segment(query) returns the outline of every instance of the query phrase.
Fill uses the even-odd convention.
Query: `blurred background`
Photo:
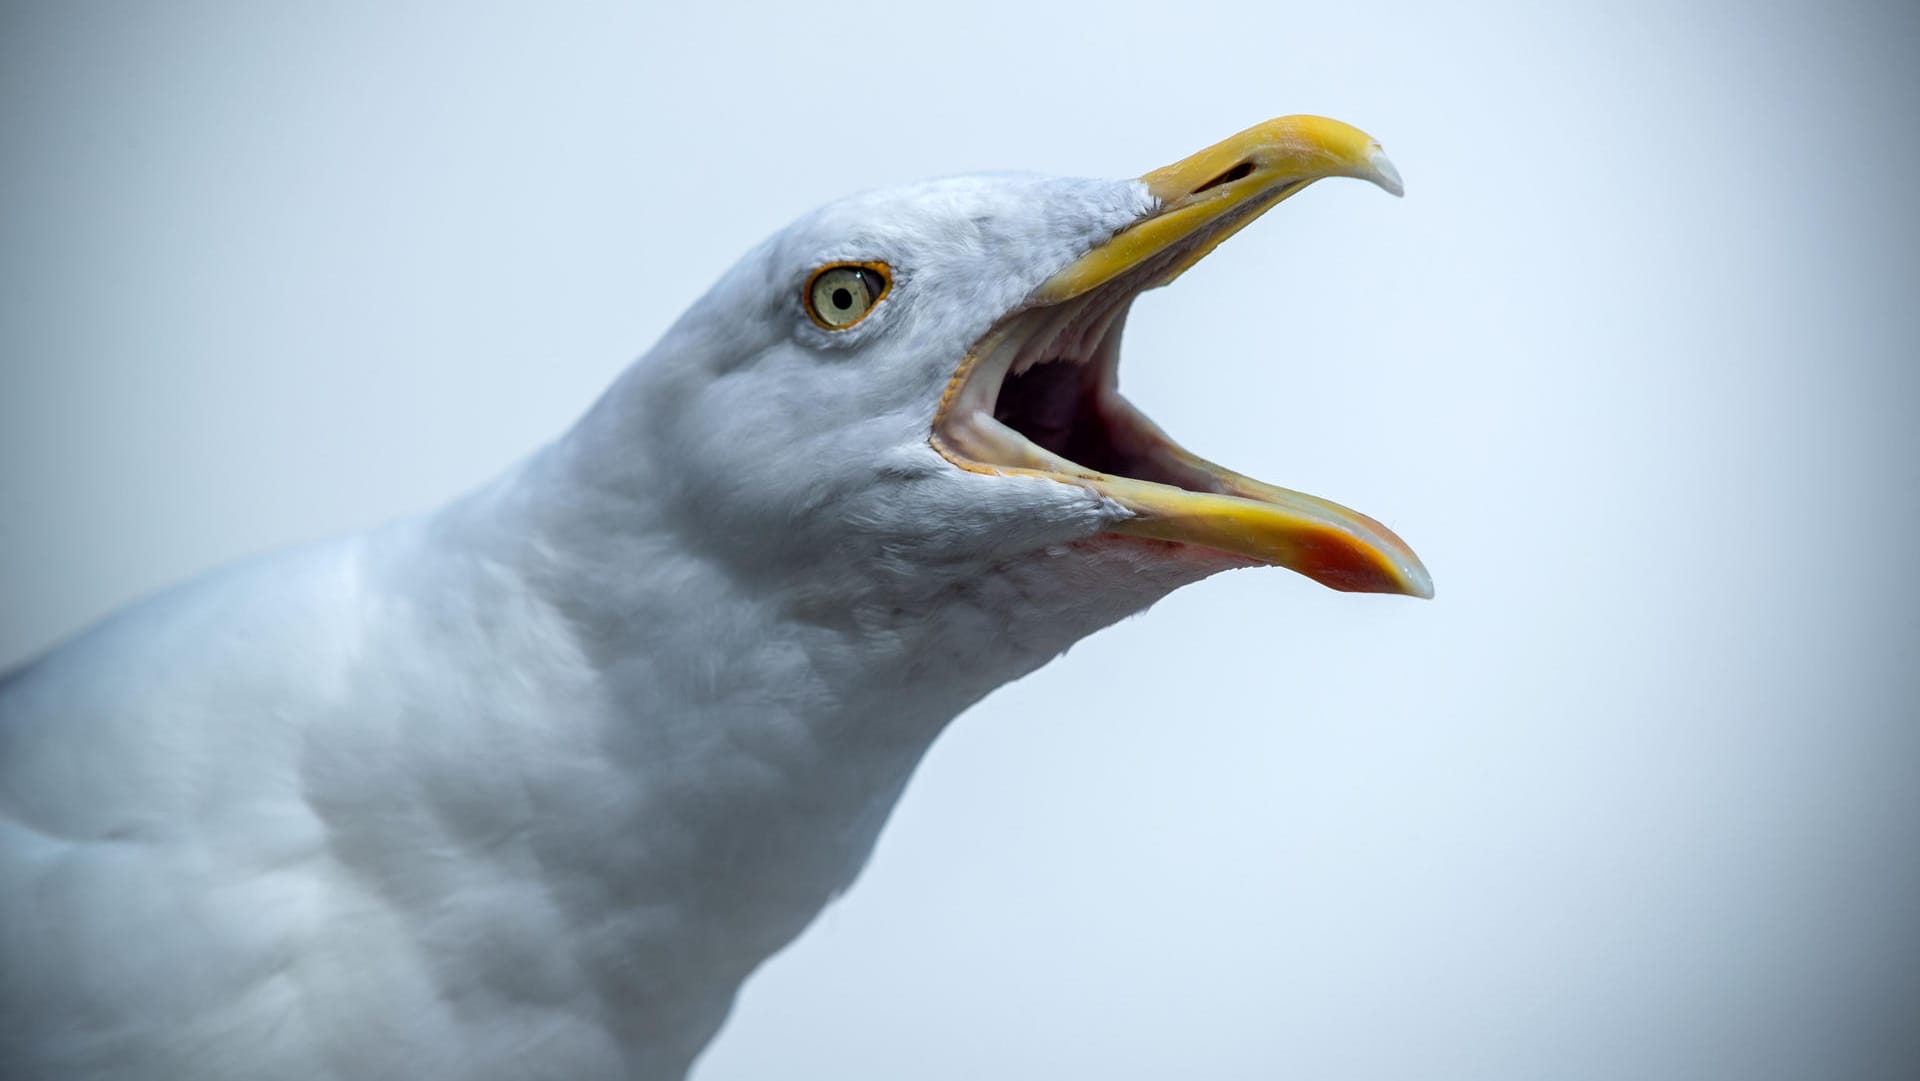
[[[1133,176],[1277,113],[1321,112],[1377,135],[1407,178],[1407,199],[1336,181],[1296,198],[1134,311],[1123,374],[1129,396],[1201,454],[1371,512],[1409,539],[1436,576],[1434,602],[1334,594],[1281,571],[1232,573],[1187,590],[977,706],[933,748],[857,887],[754,978],[696,1078],[1828,1079],[1920,1077],[1920,608],[1916,608],[1920,295],[1920,7],[1909,3],[1383,3],[535,6],[6,3],[0,30],[0,668],[31,656],[136,596],[240,555],[434,506],[555,436],[738,254],[806,208],[857,189],[988,168]]]

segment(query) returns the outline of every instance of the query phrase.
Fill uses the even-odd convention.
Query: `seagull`
[[[681,1079],[725,1020],[741,982],[853,882],[915,766],[946,723],[985,695],[1179,587],[1234,567],[1283,566],[1338,590],[1431,597],[1430,577],[1409,548],[1382,524],[1334,503],[1248,478],[1187,452],[1117,393],[1121,330],[1134,297],[1173,280],[1231,234],[1317,179],[1351,176],[1400,194],[1399,176],[1374,140],[1343,122],[1298,115],[1270,120],[1135,180],[978,175],[853,196],[810,213],[746,254],[564,434],[493,481],[432,512],[226,568],[138,603],[0,681],[0,1077],[42,1079]]]

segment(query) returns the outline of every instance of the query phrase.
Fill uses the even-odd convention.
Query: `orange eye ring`
[[[809,316],[819,327],[830,331],[846,330],[863,320],[890,292],[892,284],[891,268],[884,262],[839,262],[825,265],[815,270],[804,287],[802,300]]]

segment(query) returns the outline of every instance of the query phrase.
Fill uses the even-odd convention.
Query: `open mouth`
[[[1313,181],[1330,176],[1359,176],[1398,194],[1399,179],[1370,137],[1346,125],[1316,117],[1287,117],[1267,122],[1142,178],[1160,206],[1060,272],[975,344],[956,373],[934,421],[931,444],[954,464],[976,472],[1041,476],[1090,488],[1133,513],[1112,531],[1211,548],[1292,569],[1337,590],[1432,596],[1431,578],[1409,547],[1382,524],[1338,504],[1251,479],[1187,452],[1117,393],[1120,344],[1127,311],[1140,292],[1166,284],[1247,223]]]

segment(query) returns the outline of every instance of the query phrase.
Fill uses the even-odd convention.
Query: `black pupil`
[[[831,295],[831,299],[834,306],[839,309],[846,309],[851,306],[853,299],[850,290],[844,287],[835,289]]]

